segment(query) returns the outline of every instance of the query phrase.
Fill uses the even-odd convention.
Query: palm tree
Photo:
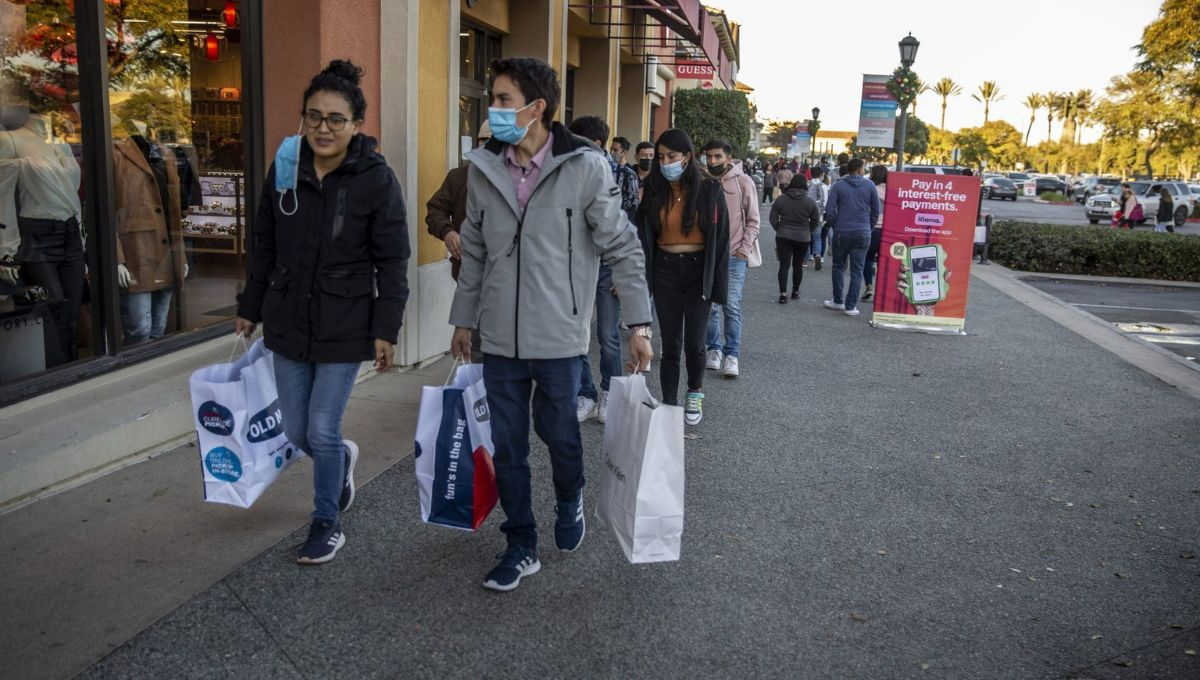
[[[1083,126],[1088,124],[1091,119],[1091,114],[1094,107],[1094,96],[1092,90],[1088,89],[1084,89],[1075,93],[1074,98],[1074,118],[1076,137],[1076,143],[1080,143],[1082,138],[1082,130]]]
[[[944,129],[945,125],[944,121],[948,98],[951,96],[956,96],[962,93],[962,88],[954,81],[947,77],[942,77],[930,90],[940,96],[942,101],[941,108],[941,122],[939,127]]]
[[[932,91],[931,87],[918,77],[917,80],[917,85],[916,92],[918,96],[923,93]],[[917,97],[915,97],[911,103],[911,109],[910,111],[911,115],[915,117],[917,113]]]
[[[1062,94],[1057,102],[1057,115],[1063,126],[1060,135],[1060,143],[1073,141],[1075,136],[1075,98],[1073,93],[1068,92]]]
[[[1035,122],[1037,112],[1043,106],[1044,100],[1042,95],[1035,93],[1031,93],[1025,99],[1024,104],[1031,112],[1030,122],[1025,137],[1025,145],[1028,146],[1030,133]]]
[[[991,103],[1004,99],[1004,95],[1000,94],[999,89],[995,81],[984,81],[979,87],[976,94],[972,94],[972,98],[985,104],[984,120],[983,122],[986,126],[989,116]]]
[[[1050,141],[1052,136],[1051,129],[1054,118],[1059,106],[1059,102],[1062,98],[1062,95],[1054,91],[1050,91],[1043,95],[1043,103],[1047,110],[1047,141]]]

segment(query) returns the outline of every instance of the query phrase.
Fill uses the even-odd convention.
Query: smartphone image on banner
[[[934,245],[910,247],[909,252],[909,274],[910,280],[909,295],[910,301],[914,304],[922,304],[936,302],[944,298],[943,279],[941,269],[940,247]]]

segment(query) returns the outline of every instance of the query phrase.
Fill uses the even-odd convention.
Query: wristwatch
[[[632,335],[635,337],[643,337],[648,340],[652,340],[652,330],[649,324],[632,328]]]

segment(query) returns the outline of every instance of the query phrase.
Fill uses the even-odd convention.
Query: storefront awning
[[[573,2],[568,6],[588,10],[590,24],[608,26],[611,40],[613,27],[620,26],[633,28],[641,25],[638,20],[643,15],[651,17],[663,28],[662,34],[622,35],[621,42],[632,46],[637,56],[654,56],[660,63],[673,64],[684,61],[708,61],[727,87],[732,87],[732,69],[721,48],[720,38],[713,27],[707,11],[699,0],[613,0],[608,2]],[[673,37],[691,44],[700,51],[699,56],[687,50],[672,50],[664,54],[661,49],[668,46]],[[613,22],[611,10],[622,10],[620,19]]]

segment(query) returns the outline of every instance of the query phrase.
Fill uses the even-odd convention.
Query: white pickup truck
[[[1170,181],[1135,181],[1127,182],[1142,205],[1143,217],[1137,224],[1153,224],[1160,204],[1160,189],[1164,187],[1171,193],[1175,204],[1173,215],[1174,226],[1183,226],[1193,209],[1196,198],[1190,191],[1186,183]],[[1110,192],[1093,195],[1087,198],[1085,204],[1085,214],[1091,224],[1098,224],[1101,220],[1110,221],[1117,208],[1122,187],[1119,185],[1112,188]]]

